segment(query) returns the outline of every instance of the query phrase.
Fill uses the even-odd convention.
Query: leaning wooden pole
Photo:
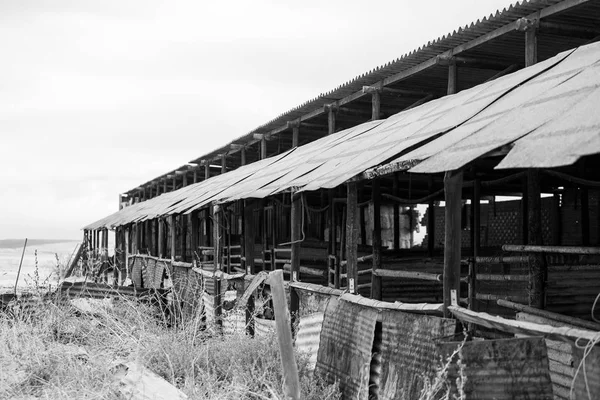
[[[290,315],[288,311],[286,297],[284,287],[283,270],[270,271],[268,284],[270,284],[272,293],[278,340],[279,344],[284,382],[284,391],[287,397],[296,400],[301,399],[298,370],[294,354],[291,327],[291,322]]]
[[[460,291],[461,244],[461,209],[462,205],[461,200],[463,176],[463,172],[459,170],[446,172],[444,179],[445,199],[445,235],[444,258],[443,290],[444,306],[444,316],[449,317],[448,307],[452,304],[451,294],[454,289],[459,297]]]

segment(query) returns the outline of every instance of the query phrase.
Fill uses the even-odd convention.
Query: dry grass
[[[155,309],[149,305],[124,299],[104,303],[91,314],[82,314],[66,302],[49,302],[36,308],[34,312],[22,312],[15,316],[0,315],[0,398],[101,399],[122,399],[110,367],[117,360],[135,360],[164,378],[182,390],[192,399],[283,399],[282,377],[277,340],[273,337],[251,339],[245,335],[231,336],[212,335],[199,329],[197,318],[178,328],[168,328],[158,316]],[[298,357],[303,399],[339,399],[337,388],[325,384],[314,377],[307,367],[307,359]]]

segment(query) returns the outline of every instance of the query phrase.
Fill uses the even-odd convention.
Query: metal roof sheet
[[[451,50],[457,54],[463,50],[457,49],[482,36],[495,31],[519,19],[549,8],[567,9],[572,8],[577,12],[576,8],[592,1],[580,0],[575,1],[553,0],[526,0],[512,4],[505,8],[468,24],[433,40],[408,53],[396,59],[357,76],[332,90],[323,93],[281,114],[275,118],[242,135],[223,146],[191,161],[193,162],[203,159],[209,159],[217,154],[226,153],[230,150],[230,144],[247,144],[253,142],[253,134],[269,132],[280,128],[286,125],[288,121],[294,121],[320,110],[326,105],[360,92],[363,86],[375,85],[380,82],[387,84],[396,76],[408,72],[424,63],[432,61],[437,56]],[[184,165],[157,178],[163,177],[185,167]],[[141,185],[143,186],[153,183],[156,178]],[[133,188],[129,193],[136,192]]]
[[[396,163],[412,159],[425,160],[410,170],[411,172],[432,173],[458,169],[479,157],[529,135],[544,126],[543,132],[551,132],[555,123],[561,125],[560,120],[571,112],[572,108],[582,102],[587,102],[586,98],[600,85],[600,44],[581,47],[574,51],[559,55],[564,60],[547,66],[538,75],[511,91],[467,122],[430,143],[397,159]],[[521,162],[521,166],[536,168],[552,164],[552,166],[569,165],[574,161],[572,156],[562,159],[563,147],[559,145],[551,163],[534,161],[544,157],[537,157],[521,154],[521,158],[529,159],[527,163]],[[504,168],[516,167],[518,164],[506,162]],[[580,124],[571,118],[572,128],[576,129]],[[519,149],[526,149],[522,144]],[[537,152],[542,152],[543,145]],[[528,150],[536,150],[529,146]]]
[[[409,171],[432,173],[456,169],[493,150],[516,141],[515,147],[499,168],[558,166],[572,163],[581,156],[600,152],[600,117],[596,109],[600,99],[600,42],[562,53],[543,62],[498,79],[397,114],[385,120],[372,121],[341,131],[274,157],[265,159],[212,178],[128,207],[84,228],[112,227],[168,214],[189,213],[213,202],[223,203],[246,198],[261,198],[293,188],[304,191],[335,187],[370,168],[386,163],[404,151],[411,150],[391,163],[401,163],[416,159],[424,160]]]

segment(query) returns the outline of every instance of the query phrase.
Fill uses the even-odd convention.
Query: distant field
[[[72,242],[76,242],[79,240],[59,239],[28,239],[28,247],[31,246],[43,245],[52,244]],[[25,239],[2,239],[0,242],[0,248],[22,248],[24,244]]]

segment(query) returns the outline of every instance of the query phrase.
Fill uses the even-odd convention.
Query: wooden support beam
[[[329,135],[335,133],[336,129],[336,117],[337,107],[331,106],[331,105],[327,108],[328,120],[328,133]]]
[[[428,217],[427,224],[428,246],[428,253],[429,257],[434,257],[435,247],[435,203],[433,199],[431,199],[428,204]],[[433,179],[430,175],[428,183],[429,192],[432,193],[434,192]]]
[[[303,208],[301,195],[292,193],[291,196],[291,280],[293,282],[301,281],[300,270],[301,243],[303,232],[302,233],[303,225]],[[290,294],[290,306],[293,319],[296,320],[299,315],[299,307],[300,303],[298,294],[296,291],[292,290]]]
[[[531,66],[537,63],[538,59],[537,50],[537,30],[534,26],[525,31],[525,63],[526,67]]]
[[[187,186],[188,184],[188,178],[187,173],[186,171],[183,175],[183,187]]]
[[[222,154],[221,157],[221,174],[223,174],[227,172],[227,163],[226,154]]]
[[[457,67],[456,63],[452,62],[451,62],[448,67],[448,84],[447,93],[448,95],[455,94],[457,91],[457,82],[458,76],[457,71]]]
[[[210,161],[208,160],[203,160],[204,164],[205,180],[209,179],[210,177]]]
[[[297,125],[293,126],[292,131],[292,147],[297,147],[299,144],[299,122]]]
[[[334,197],[335,197],[334,189],[329,189],[328,194],[328,210],[327,214],[328,224],[328,254],[330,257],[328,260],[329,269],[328,276],[328,283],[332,283],[339,290],[339,275],[338,270],[339,262],[336,258],[336,232],[337,228],[336,223],[336,217]],[[333,281],[330,281],[332,269],[335,272]]]
[[[529,169],[527,172],[527,186],[526,190],[527,194],[527,244],[532,245],[542,245],[541,208],[541,196],[540,175],[539,170]],[[547,271],[544,262],[543,256],[538,254],[531,257],[529,265],[529,283],[528,287],[529,305],[530,306],[542,309],[545,307],[545,284]],[[525,27],[525,59],[526,67],[534,65],[537,61],[537,20]]]
[[[246,199],[244,200],[243,225],[245,268],[247,274],[253,275],[256,273],[254,264],[255,254],[255,233],[254,218],[253,218],[255,206],[255,200]]]
[[[199,211],[195,210],[190,214],[191,228],[191,260],[197,260],[195,254],[197,251],[200,243],[199,238]]]
[[[445,172],[444,178],[445,200],[445,235],[444,258],[443,291],[445,316],[448,317],[449,313],[447,309],[452,303],[451,298],[452,291],[455,290],[458,298],[460,295],[460,279],[461,257],[461,212],[462,202],[461,196],[462,192],[463,172],[459,170]]]
[[[382,91],[379,90],[372,92],[372,114],[371,119],[373,120],[377,120],[381,118],[381,92]]]
[[[193,182],[194,184],[198,182],[198,172],[196,168],[193,172]]]
[[[473,256],[469,266],[469,285],[468,289],[469,309],[476,311],[477,309],[475,301],[475,296],[477,292],[477,282],[476,273],[477,269],[476,260],[479,255],[480,243],[480,203],[481,183],[480,179],[476,178],[473,187],[473,194],[471,206],[472,208],[472,228],[471,228],[473,236],[472,243],[472,248]]]
[[[214,205],[210,208],[212,213],[213,225],[213,229],[212,236],[213,234],[214,268],[215,271],[222,271],[222,253],[221,249],[222,243],[221,244],[222,228],[222,208],[218,205]],[[218,331],[222,326],[222,322],[221,318],[222,310],[221,285],[221,281],[216,275],[213,279],[215,291],[215,301],[214,316]]]
[[[267,144],[266,139],[264,136],[260,141],[260,150],[261,160],[267,158]]]
[[[170,257],[173,262],[175,260],[176,250],[176,215],[172,215],[169,217],[170,221],[169,225],[170,231]]]
[[[180,239],[180,245],[181,261],[185,262],[189,262],[187,255],[187,236],[188,218],[188,214],[179,214],[179,218],[181,230]]]
[[[163,219],[159,218],[157,219],[158,227],[158,244],[157,255],[159,258],[163,258],[166,254],[165,253],[165,245],[164,247],[165,242],[164,240],[165,236],[164,225],[165,225]]]
[[[167,191],[167,180],[166,177],[163,181],[163,193],[167,193],[168,189]]]
[[[380,182],[379,178],[375,178],[372,182],[373,221],[373,232],[372,236],[373,256],[371,298],[377,300],[382,300],[382,281],[380,276],[376,275],[376,271],[381,268],[381,239],[381,205]]]
[[[246,151],[246,147],[243,147],[241,150],[241,165],[243,166],[247,164]]]
[[[159,220],[160,219],[156,218],[152,220],[152,232],[153,236],[152,243],[152,255],[157,256],[155,257],[160,257],[159,248],[160,237],[159,232]]]
[[[400,205],[395,202],[393,206],[393,246],[394,250],[400,249]],[[393,184],[392,191],[394,196],[399,197],[399,175],[397,172],[393,174]]]
[[[359,231],[358,188],[358,182],[349,182],[347,185],[347,196],[346,227],[346,255],[349,292],[353,294],[358,293],[358,235]]]

